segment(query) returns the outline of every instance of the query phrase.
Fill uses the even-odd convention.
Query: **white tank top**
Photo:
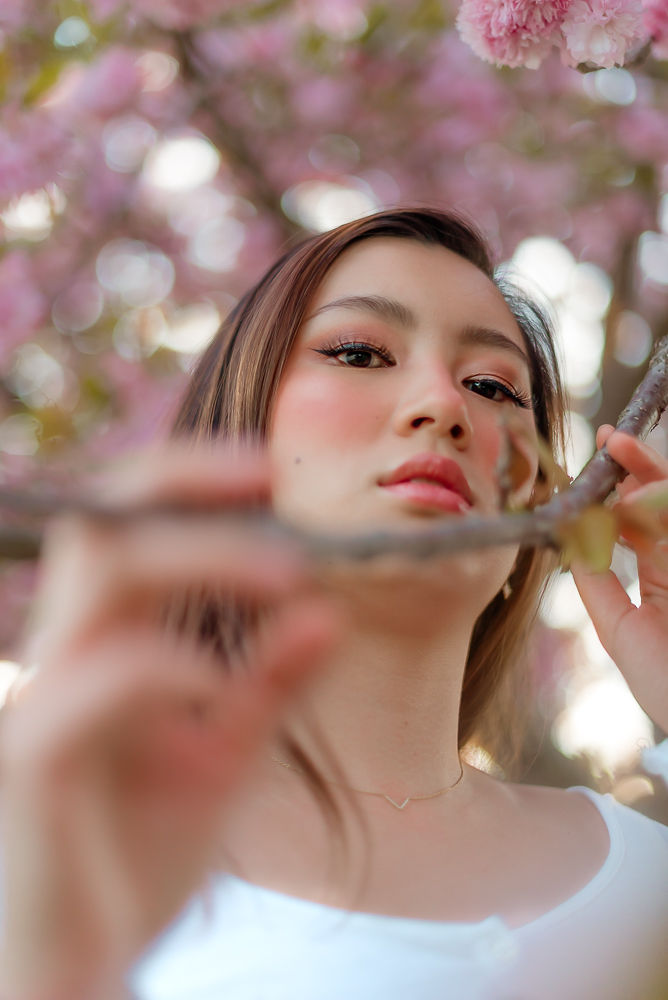
[[[346,911],[259,887],[232,876],[220,876],[207,893],[197,897],[136,967],[129,983],[136,1000],[666,1000],[668,996],[668,828],[584,787],[569,791],[584,794],[596,805],[607,826],[610,840],[609,854],[599,872],[577,893],[540,917],[512,930],[495,914],[478,923],[438,922]]]

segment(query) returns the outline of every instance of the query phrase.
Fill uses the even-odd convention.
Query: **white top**
[[[534,920],[512,930],[496,915],[477,923],[441,922],[345,911],[259,887],[232,876],[220,876],[208,892],[196,898],[135,969],[130,986],[138,1000],[567,1000],[652,1000],[668,997],[668,828],[588,788],[569,789],[586,795],[598,808],[610,833],[609,855],[598,873],[576,895]],[[662,990],[649,985],[660,976]]]

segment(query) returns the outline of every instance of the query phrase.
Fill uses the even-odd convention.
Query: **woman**
[[[668,909],[668,830],[587,790],[557,790],[500,782],[465,761],[467,744],[491,745],[505,723],[503,688],[516,665],[546,570],[544,554],[506,547],[423,562],[389,555],[368,564],[311,563],[296,545],[215,519],[131,518],[119,523],[62,520],[49,537],[30,653],[42,670],[3,722],[5,915],[0,985],[14,1000],[113,997],[126,974],[141,1000],[289,997],[635,998],[661,996]],[[515,447],[513,502],[532,505],[551,493],[550,476],[539,469],[537,434],[558,446],[562,403],[548,331],[531,303],[495,283],[485,244],[470,226],[440,211],[397,209],[316,236],[285,256],[238,306],[201,362],[176,426],[200,447],[176,445],[117,472],[104,499],[129,508],[164,500],[203,509],[271,504],[281,519],[316,531],[413,530],[498,509],[504,499],[498,472],[511,425]],[[642,605],[634,609],[614,574],[575,573],[578,586],[603,642],[656,724],[668,731],[668,568],[663,544],[639,547]],[[597,437],[628,472],[620,505],[664,486],[668,462],[650,448],[605,426]],[[176,914],[177,922],[130,974],[128,968]],[[251,435],[263,443],[252,452],[237,443]]]

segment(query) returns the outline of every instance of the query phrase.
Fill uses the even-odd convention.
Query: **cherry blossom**
[[[550,0],[540,3],[524,0],[465,0],[461,5],[457,20],[457,26],[464,41],[482,58],[497,65],[538,67],[558,38],[558,30],[569,5],[569,0]]]
[[[587,64],[607,68],[623,64],[627,51],[642,38],[642,0],[572,0],[565,18],[561,26],[565,42],[564,60],[570,65]]]
[[[668,59],[668,4],[663,0],[644,0],[644,10],[643,23],[646,33],[652,40],[654,53],[657,58]]]

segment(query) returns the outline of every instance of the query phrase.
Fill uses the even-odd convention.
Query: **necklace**
[[[382,798],[398,810],[403,810],[410,802],[435,798],[452,790],[463,780],[463,766],[460,760],[460,773],[454,783],[427,794],[407,796],[402,802],[398,802],[386,793],[361,789],[330,779],[323,779],[329,784],[347,789],[349,791],[364,795]],[[272,755],[271,760],[283,767],[301,774],[305,774],[301,769]]]

